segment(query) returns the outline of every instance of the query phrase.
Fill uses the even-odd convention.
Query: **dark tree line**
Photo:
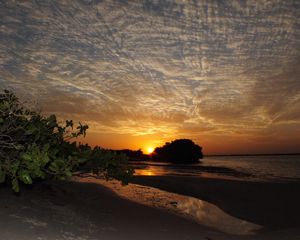
[[[129,161],[146,161],[150,160],[150,156],[143,153],[144,152],[140,149],[136,150],[125,149],[121,149],[123,150],[116,150],[117,153],[121,153],[126,155],[127,156]]]

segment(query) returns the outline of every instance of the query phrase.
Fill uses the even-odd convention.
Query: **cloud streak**
[[[202,1],[198,4],[193,1],[95,1],[80,0],[64,1],[2,1],[0,11],[1,16],[0,37],[0,80],[2,88],[12,88],[18,92],[30,94],[38,100],[46,113],[55,113],[62,118],[82,119],[94,126],[91,131],[116,134],[141,135],[155,134],[165,139],[180,136],[192,137],[200,142],[203,137],[235,135],[237,140],[246,136],[255,138],[275,129],[284,138],[290,125],[298,133],[300,126],[300,83],[298,66],[300,62],[300,1]]]

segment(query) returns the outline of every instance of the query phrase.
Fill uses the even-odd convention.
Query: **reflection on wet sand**
[[[241,235],[252,235],[262,227],[258,225],[244,220],[242,220],[234,217],[226,213],[216,206],[207,202],[195,198],[160,190],[155,188],[143,186],[135,184],[130,184],[124,187],[122,187],[118,181],[106,181],[101,179],[97,179],[90,177],[86,178],[79,178],[76,180],[83,182],[91,182],[100,184],[106,186],[117,194],[122,197],[138,203],[154,207],[166,209],[176,214],[192,219],[205,226],[227,233]],[[148,174],[154,174],[153,172],[149,171]]]
[[[223,232],[234,234],[243,235],[251,235],[261,228],[259,225],[236,218],[226,213],[216,206],[205,201],[191,197],[185,197],[181,202],[177,204],[177,208],[201,224],[209,227],[217,229]]]

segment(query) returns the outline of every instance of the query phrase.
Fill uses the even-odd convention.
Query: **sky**
[[[36,102],[44,115],[56,114],[61,121],[71,119],[87,123],[90,127],[83,141],[93,145],[116,149],[128,148],[145,150],[149,147],[156,147],[177,138],[189,138],[203,147],[204,154],[273,153],[300,152],[300,0],[261,1],[247,0],[234,1],[142,0],[123,1],[103,0],[18,0],[0,1],[0,89],[11,89],[21,98]]]

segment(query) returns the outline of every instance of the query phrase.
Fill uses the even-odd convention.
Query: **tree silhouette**
[[[203,156],[202,151],[202,147],[196,144],[191,140],[187,139],[178,139],[176,140],[175,140],[170,143],[169,142],[165,143],[165,145],[161,147],[157,147],[154,151],[152,156],[153,160],[166,162],[179,163],[194,163],[199,161]]]

